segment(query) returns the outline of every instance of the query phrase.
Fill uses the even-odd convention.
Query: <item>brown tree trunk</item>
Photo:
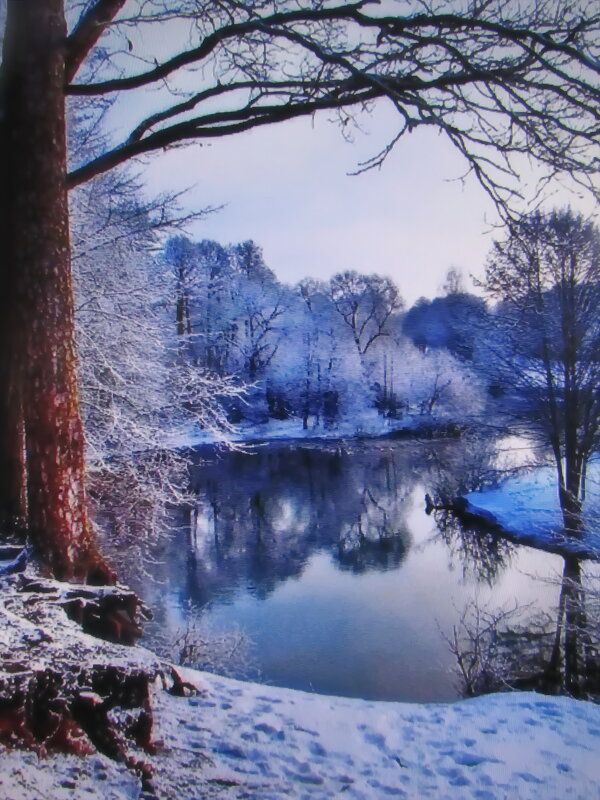
[[[3,246],[5,281],[11,293],[3,300],[12,309],[9,321],[2,330],[1,353],[13,352],[10,368],[10,404],[13,411],[20,395],[23,410],[27,480],[27,519],[29,536],[43,562],[61,579],[105,581],[114,577],[97,552],[87,511],[84,457],[84,436],[79,410],[74,333],[73,294],[70,257],[66,170],[65,106],[63,93],[66,32],[63,0],[9,0],[3,66],[5,197],[10,208]],[[15,463],[15,445],[3,441],[2,465]],[[10,487],[19,483],[15,472]]]
[[[8,308],[7,299],[14,296],[7,285],[6,276],[8,262],[3,257],[2,262],[0,284],[0,383],[2,389],[0,395],[0,528],[6,533],[24,534],[26,529],[27,505],[24,424],[20,388],[14,379],[15,373],[13,358],[15,349],[11,334],[15,327],[10,323],[12,308]],[[0,246],[2,253],[6,252],[5,244],[6,238],[3,231],[0,235]]]

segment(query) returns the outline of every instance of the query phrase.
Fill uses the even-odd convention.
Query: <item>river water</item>
[[[556,556],[511,544],[482,532],[467,532],[445,515],[426,515],[424,497],[466,491],[494,478],[494,453],[483,442],[379,442],[270,444],[243,452],[221,453],[205,448],[197,452],[192,478],[197,506],[174,514],[172,530],[149,561],[132,572],[147,575],[136,586],[156,613],[145,642],[152,647],[157,639],[174,638],[197,626],[217,640],[226,633],[221,668],[237,677],[258,677],[266,683],[321,693],[377,699],[425,702],[452,700],[459,695],[454,659],[447,642],[467,605],[475,600],[481,609],[530,604],[541,610],[552,610],[557,605],[562,560]]]

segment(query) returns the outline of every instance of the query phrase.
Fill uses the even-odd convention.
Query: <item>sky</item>
[[[357,176],[349,175],[361,161],[377,153],[396,132],[394,112],[382,105],[362,121],[364,129],[353,132],[353,142],[345,141],[338,126],[323,116],[267,127],[202,146],[193,145],[149,159],[142,175],[150,191],[191,187],[184,203],[195,210],[210,205],[224,208],[192,226],[191,233],[197,239],[214,239],[224,244],[253,238],[263,249],[266,262],[283,282],[294,283],[306,276],[323,279],[345,269],[391,276],[409,305],[421,296],[436,297],[451,266],[462,270],[469,288],[469,274],[479,275],[494,237],[499,234],[494,206],[474,178],[461,179],[466,169],[459,155],[441,135],[432,131],[418,131],[401,140],[382,167]]]

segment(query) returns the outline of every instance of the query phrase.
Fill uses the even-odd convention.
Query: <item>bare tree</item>
[[[587,461],[600,443],[600,276],[600,231],[590,223],[567,209],[546,214],[538,212],[522,219],[503,242],[497,242],[489,258],[484,285],[489,294],[502,303],[496,315],[499,342],[491,347],[499,365],[499,376],[509,390],[504,406],[513,419],[523,424],[528,432],[541,434],[546,445],[551,447],[557,471],[560,502],[567,531],[577,533],[581,526],[581,507],[584,496]]]
[[[461,295],[465,294],[464,276],[461,270],[454,267],[450,267],[446,274],[445,280],[442,286],[442,290],[445,295]]]
[[[347,271],[336,275],[330,280],[329,293],[334,307],[350,330],[356,349],[361,357],[365,355],[369,349],[380,337],[388,335],[389,329],[389,322],[393,314],[403,308],[403,302],[394,283],[388,278],[377,275],[361,275],[354,271]]]
[[[392,14],[369,2],[346,3],[197,0],[93,0],[73,3],[67,29],[64,0],[8,0],[0,82],[2,164],[0,178],[0,236],[3,254],[0,347],[3,392],[0,419],[0,477],[2,517],[23,520],[43,559],[57,575],[102,580],[112,577],[95,548],[87,514],[83,435],[77,389],[67,190],[131,158],[191,140],[207,140],[322,111],[337,111],[342,122],[375,100],[386,97],[398,111],[400,127],[387,148],[364,167],[381,163],[395,142],[421,126],[436,127],[448,137],[501,209],[518,193],[519,156],[531,154],[550,176],[563,171],[588,184],[598,170],[598,10],[593,0],[565,3],[555,0],[520,5],[506,0],[450,4],[413,0],[402,14]],[[114,145],[67,171],[65,97],[120,98],[137,91],[150,103],[146,89],[157,87],[156,108],[141,120],[132,114],[128,131]],[[143,49],[140,32],[148,28],[173,52],[157,57]]]
[[[160,96],[159,110],[131,127],[130,133],[108,152],[74,170],[69,180],[72,185],[131,157],[190,139],[213,138],[324,110],[337,110],[345,123],[354,111],[379,98],[388,98],[399,113],[400,127],[385,149],[362,167],[380,164],[402,136],[422,126],[437,126],[450,140],[501,208],[509,196],[518,194],[522,170],[510,159],[523,155],[536,157],[551,173],[565,170],[590,183],[598,166],[598,154],[590,160],[590,147],[598,142],[598,11],[592,0],[564,4],[552,0],[520,5],[506,0],[468,3],[427,0],[409,3],[404,14],[386,14],[377,2],[362,1],[329,6],[326,2],[287,3],[192,0],[142,2],[138,0],[102,0],[85,13],[71,35],[67,55],[67,94],[77,96],[105,96],[163,84],[173,92],[175,102]],[[173,54],[157,62],[138,46],[137,31],[160,22],[167,42],[169,27],[175,31]],[[111,47],[90,81],[74,82],[90,40],[106,29]],[[181,31],[189,37],[189,47],[180,51]]]

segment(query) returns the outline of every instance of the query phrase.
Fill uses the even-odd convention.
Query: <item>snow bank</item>
[[[317,427],[310,421],[307,429],[303,429],[303,424],[301,418],[292,418],[280,421],[272,419],[263,424],[240,424],[227,434],[218,435],[211,431],[195,426],[174,430],[167,434],[164,446],[175,449],[228,442],[235,443],[306,439],[317,440],[333,440],[363,436],[368,437],[384,436],[399,431],[414,432],[418,435],[419,429],[431,429],[449,424],[451,420],[445,417],[406,415],[400,419],[388,419],[381,416],[375,408],[339,421],[332,428]]]
[[[241,682],[187,670],[184,674],[202,690],[199,695],[179,699],[157,690],[155,708],[158,737],[163,741],[159,752],[148,759],[155,765],[156,796],[161,799],[198,800],[211,797],[268,800],[287,798],[378,800],[385,798],[500,800],[506,798],[558,800],[564,798],[587,800],[597,796],[600,779],[600,706],[563,697],[553,698],[531,693],[493,695],[456,703],[422,705],[341,699]],[[32,754],[0,753],[0,795],[7,800],[80,798],[122,800],[140,797],[139,789],[123,768],[102,758],[53,757],[40,762]]]
[[[204,693],[199,697],[167,700],[158,707],[167,749],[201,752],[210,759],[201,770],[203,780],[231,786],[223,797],[292,798],[345,798],[381,800],[386,797],[486,799],[511,798],[589,798],[598,796],[600,765],[596,755],[600,742],[600,707],[589,703],[528,693],[495,695],[449,704],[422,705],[341,699],[245,683],[204,674],[187,674],[196,681],[200,678]],[[191,789],[178,784],[176,794],[179,799],[196,797]]]
[[[0,747],[0,797],[4,800],[88,800],[136,800],[140,797],[139,779],[126,767],[104,756],[96,755],[85,758],[73,756],[56,756],[45,759],[37,757],[33,752],[18,750],[10,751]]]
[[[558,497],[556,471],[550,467],[539,468],[506,481],[497,488],[468,493],[464,497],[468,504],[464,511],[483,517],[488,523],[496,523],[513,538],[538,547],[560,553],[571,553],[583,556],[600,558],[600,461],[594,461],[588,466],[587,485],[587,498],[584,509],[585,535],[581,538],[567,537],[564,532]]]

